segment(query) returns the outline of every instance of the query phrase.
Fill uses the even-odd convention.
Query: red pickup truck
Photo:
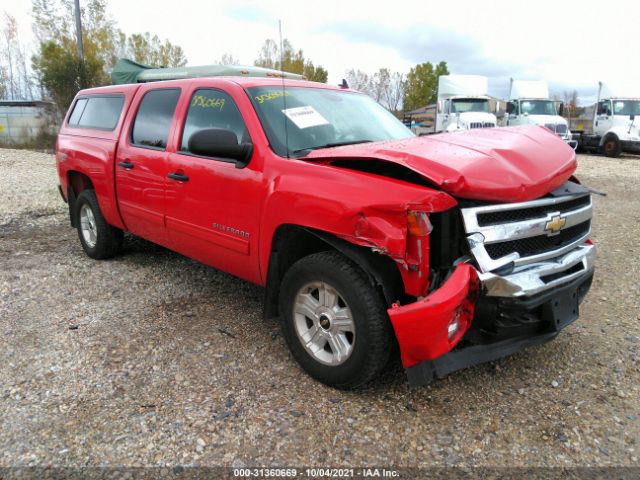
[[[374,379],[398,350],[411,385],[423,384],[466,366],[489,361],[551,339],[578,317],[578,306],[589,288],[594,270],[595,248],[590,240],[592,208],[590,191],[572,176],[577,163],[573,150],[545,127],[491,129],[418,137],[370,98],[352,90],[303,81],[270,78],[210,77],[113,86],[79,91],[59,133],[56,152],[61,191],[84,251],[92,258],[105,259],[118,254],[126,231],[265,287],[264,313],[267,318],[279,317],[291,354],[312,377],[337,388],[355,388]]]

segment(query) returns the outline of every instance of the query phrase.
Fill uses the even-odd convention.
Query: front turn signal
[[[407,212],[407,218],[408,230],[411,235],[416,236],[426,236],[430,234],[433,229],[433,227],[430,221],[427,213],[418,211],[411,211],[411,210]]]

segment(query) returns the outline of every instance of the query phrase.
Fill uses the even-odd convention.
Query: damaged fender
[[[432,360],[452,350],[468,329],[473,319],[475,303],[479,292],[479,282],[477,273],[474,267],[468,264],[460,264],[440,288],[421,300],[404,306],[393,305],[388,311],[399,345],[404,369],[426,360]],[[457,331],[449,338],[449,326],[456,319],[458,323]]]

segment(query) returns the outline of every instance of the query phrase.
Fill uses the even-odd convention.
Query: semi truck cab
[[[620,86],[613,87],[600,81],[598,92],[598,102],[586,110],[584,117],[578,118],[573,123],[572,134],[581,149],[597,151],[611,157],[619,157],[622,152],[640,153],[640,117],[640,94],[640,90],[635,87],[625,89]]]
[[[435,133],[444,132],[451,132],[481,128],[488,128],[497,126],[496,114],[491,110],[491,98],[487,95],[488,87],[488,81],[486,77],[474,75],[448,75],[439,77],[438,90],[438,108],[435,126]]]
[[[556,107],[556,103],[550,99],[548,87],[546,81],[528,81],[516,80],[512,78],[510,82],[510,92],[504,124],[506,126],[533,125],[541,125],[549,129],[561,138],[575,150],[578,141],[573,140],[567,120],[560,116]]]

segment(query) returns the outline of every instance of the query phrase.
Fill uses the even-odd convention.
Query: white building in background
[[[43,130],[57,131],[57,125],[52,124],[52,116],[48,114],[54,107],[53,103],[44,101],[6,100],[0,101],[0,145],[17,144],[22,144],[36,137]]]

